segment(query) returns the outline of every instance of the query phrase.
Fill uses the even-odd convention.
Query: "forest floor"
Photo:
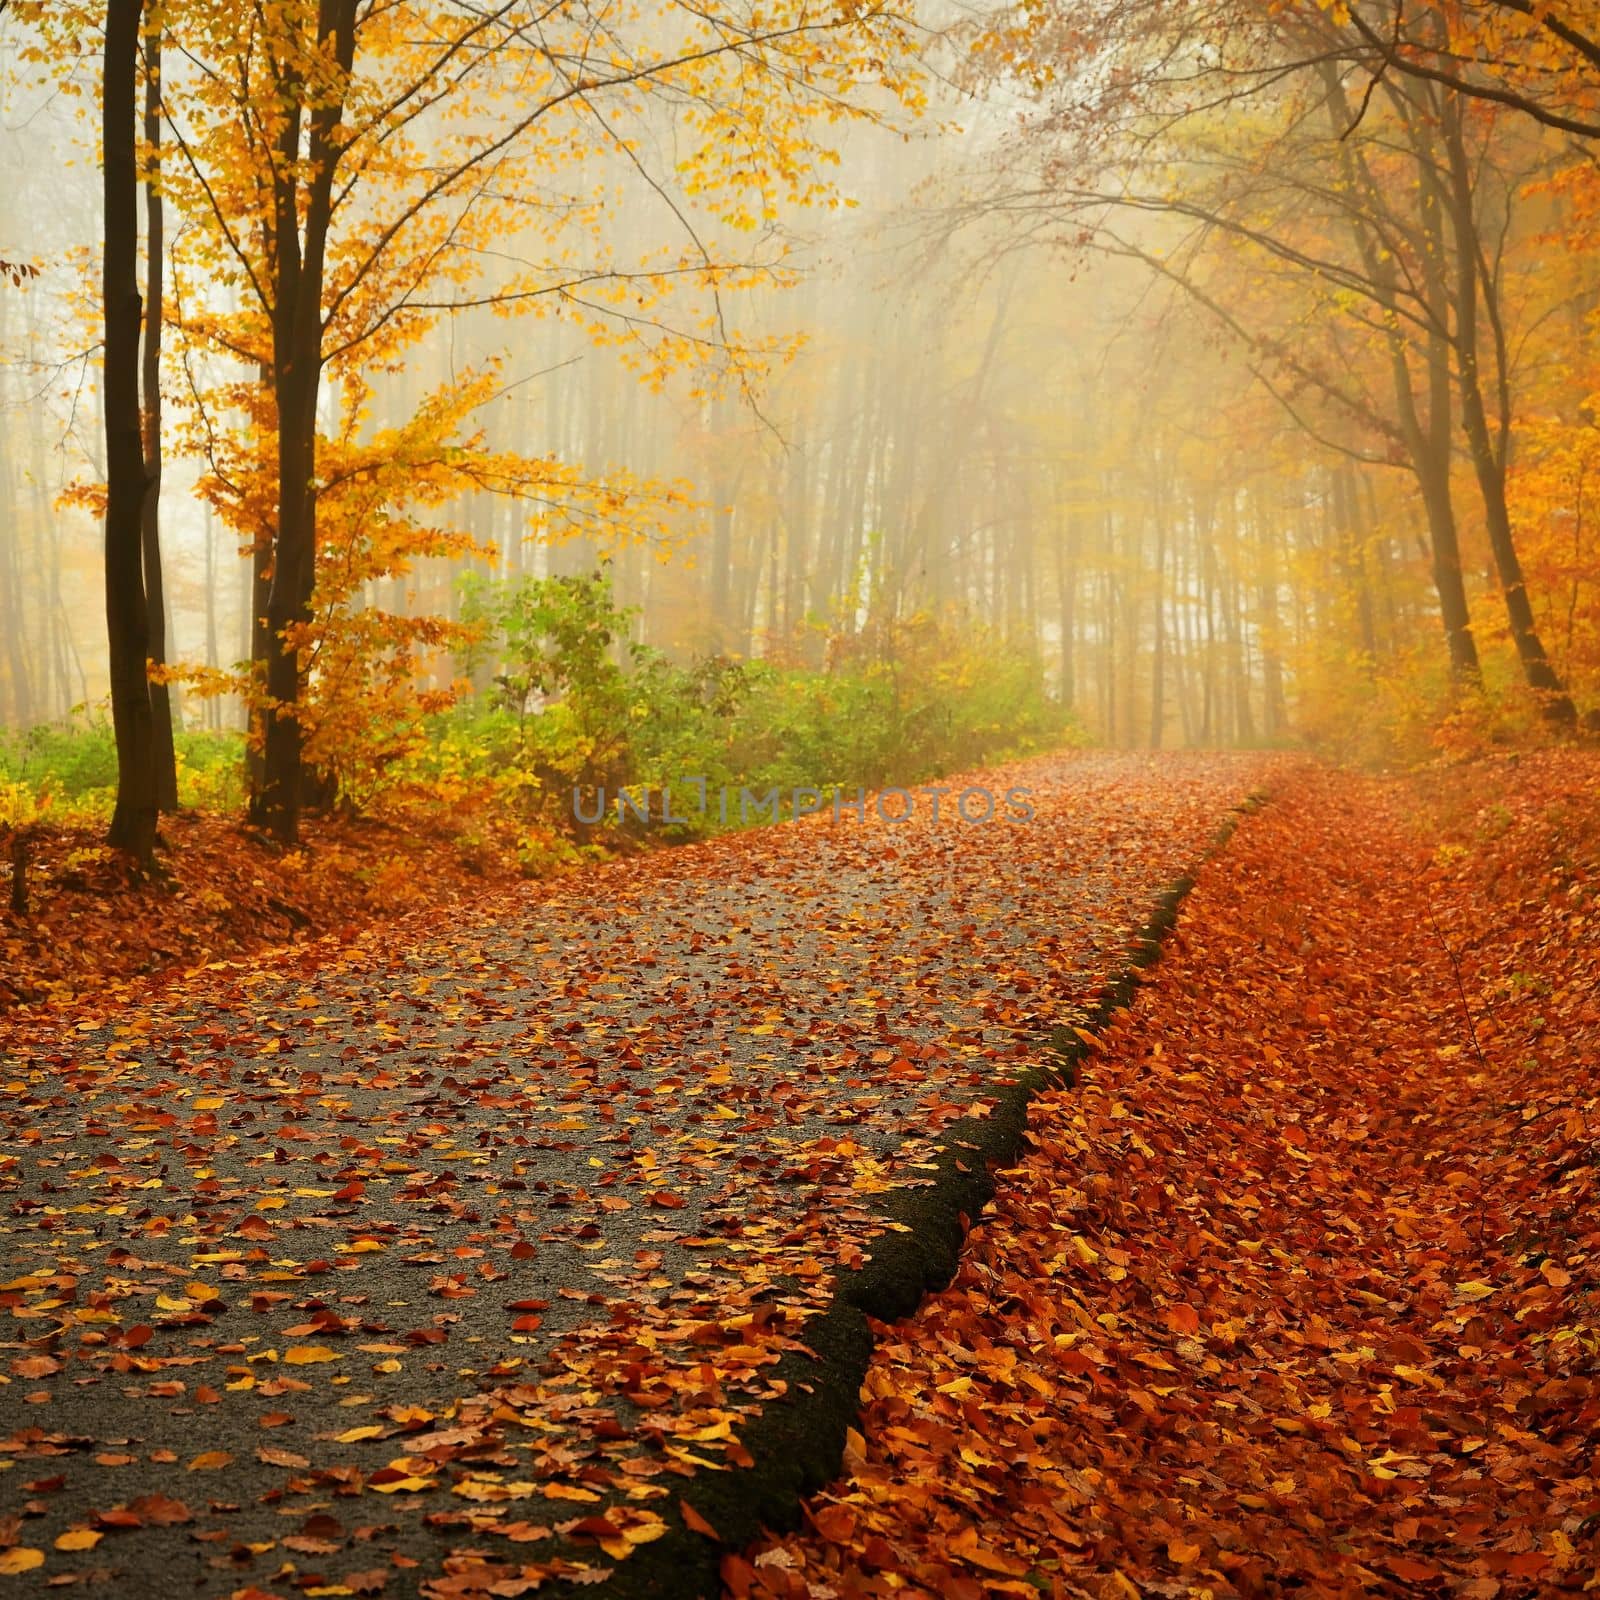
[[[969,1237],[956,1281],[908,1320],[881,1326],[840,1478],[806,1504],[804,1530],[725,1559],[730,1596],[982,1600],[990,1596],[1458,1596],[1489,1600],[1600,1589],[1600,958],[1600,761],[1550,753],[1444,769],[1423,782],[1298,769],[1201,872],[1162,960],[1085,1064],[1076,1087],[1035,1098],[1021,1158]]]
[[[250,958],[214,959],[166,982],[78,982],[52,1006],[18,1009],[0,1030],[0,1309],[0,1572],[17,1590],[79,1584],[125,1597],[382,1594],[448,1600],[585,1589],[704,1597],[716,1590],[720,1539],[739,1545],[833,1470],[871,1349],[863,1309],[901,1316],[949,1273],[989,1155],[1016,1156],[1025,1090],[1097,1008],[1169,884],[1192,869],[1242,798],[1298,769],[1283,757],[1075,754],[973,776],[971,786],[1031,790],[1032,817],[971,823],[921,807],[912,823],[822,816],[506,888]],[[105,915],[75,921],[54,936],[91,946],[117,929]]]
[[[103,847],[103,827],[44,825],[29,829],[25,875],[27,912],[20,915],[8,905],[15,868],[8,849],[0,879],[0,1020],[13,1008],[64,1007],[86,994],[103,1004],[109,991],[129,995],[208,964],[319,936],[347,939],[375,923],[405,912],[454,913],[491,890],[519,881],[513,865],[494,851],[465,848],[458,840],[376,821],[307,818],[303,830],[304,848],[287,851],[239,819],[190,811],[162,818],[157,878],[141,881],[130,874],[124,859]]]

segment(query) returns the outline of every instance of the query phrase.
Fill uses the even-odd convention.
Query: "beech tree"
[[[102,275],[106,467],[105,542],[105,596],[112,708],[118,759],[118,789],[107,840],[147,867],[153,857],[157,810],[153,720],[146,666],[150,635],[144,571],[143,521],[147,482],[139,394],[141,305],[137,276],[138,253],[136,115],[141,0],[107,0],[103,56],[102,117],[104,236]]]

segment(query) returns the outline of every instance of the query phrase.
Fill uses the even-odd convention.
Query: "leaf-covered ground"
[[[706,1539],[700,1484],[737,1479],[750,1419],[806,1379],[806,1330],[885,1233],[884,1196],[925,1183],[938,1132],[993,1105],[996,1090],[1125,963],[1127,936],[1272,764],[1260,758],[1070,756],[983,775],[990,788],[1031,787],[1032,821],[934,824],[812,820],[582,872],[486,899],[470,913],[425,911],[344,943],[322,941],[257,961],[223,962],[158,991],[110,994],[12,1022],[0,1084],[0,1303],[9,1318],[0,1389],[0,1570],[27,1586],[80,1584],[126,1596],[380,1594],[471,1600],[600,1581],[664,1537]]]
[[[467,905],[516,876],[491,850],[469,851],[456,841],[360,820],[307,819],[305,849],[286,852],[234,819],[188,811],[161,819],[160,879],[141,883],[131,877],[124,860],[103,847],[103,827],[39,825],[27,831],[27,915],[10,910],[12,842],[0,831],[5,870],[0,875],[0,1019],[13,1009],[70,1005],[85,995],[104,1005],[113,997],[133,998],[158,979],[213,962],[320,935],[348,939],[363,925],[422,907],[444,912]]]
[[[808,1504],[805,1531],[726,1559],[731,1596],[983,1600],[986,1596],[1413,1595],[1495,1600],[1600,1589],[1600,1085],[1600,764],[1591,756],[1547,755],[1448,771],[1425,787],[1301,769],[1201,873],[1168,952],[1072,1090],[1040,1096],[1030,1113],[1029,1148],[974,1231],[953,1287],[881,1335],[841,1479]]]

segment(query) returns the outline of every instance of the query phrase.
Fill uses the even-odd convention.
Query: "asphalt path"
[[[19,1593],[54,1583],[129,1597],[377,1594],[434,1599],[542,1592],[709,1593],[680,1553],[737,1531],[740,1488],[763,1477],[750,1441],[832,1380],[813,1338],[845,1285],[918,1223],[907,1198],[938,1187],[951,1131],[977,1127],[1054,1038],[1084,1022],[1160,893],[1193,867],[1233,807],[1267,778],[1263,757],[1072,754],[950,781],[936,822],[925,792],[906,823],[848,810],[592,868],[486,900],[474,916],[444,924],[421,917],[191,974],[118,1010],[15,1024],[0,1060],[0,1308],[0,1581]]]

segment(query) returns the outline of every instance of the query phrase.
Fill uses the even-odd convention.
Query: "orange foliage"
[[[1600,1042],[1600,817],[1594,758],[1551,755],[1444,770],[1421,787],[1300,769],[1200,875],[1168,952],[1119,1026],[1085,1062],[1079,1087],[1035,1101],[1027,1159],[1003,1177],[951,1288],[882,1336],[840,1480],[808,1505],[806,1532],[762,1543],[724,1566],[730,1596],[980,1600],[999,1595],[1444,1593],[1500,1600],[1594,1588],[1592,1443],[1600,1404],[1600,1144],[1592,1060]],[[1448,804],[1444,845],[1409,819]]]

